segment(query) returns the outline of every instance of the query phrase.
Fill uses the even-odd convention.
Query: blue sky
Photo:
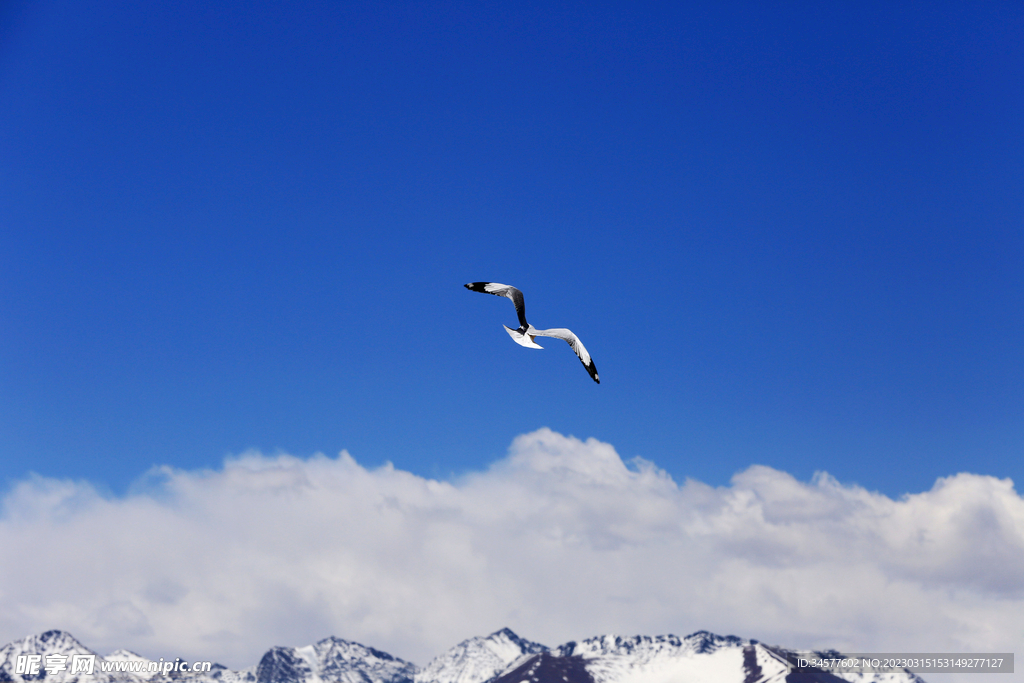
[[[84,480],[117,495],[154,465],[218,469],[225,456],[253,449],[304,456],[348,450],[363,466],[384,464],[436,479],[478,470],[503,457],[514,437],[543,427],[612,444],[625,459],[639,454],[674,477],[721,485],[752,464],[768,465],[806,482],[818,470],[891,496],[927,490],[940,477],[967,471],[1022,481],[1024,431],[1024,127],[1024,11],[1015,3],[680,4],[614,3],[86,3],[6,2],[0,14],[0,471],[8,487],[30,475]],[[543,352],[520,349],[500,327],[516,321],[510,302],[469,293],[460,285],[477,279],[510,283],[524,290],[531,323],[575,330],[595,358],[603,383],[594,385],[566,346],[552,339]]]
[[[103,653],[125,647],[152,658],[180,656],[249,667],[273,644],[300,646],[334,634],[422,663],[462,639],[506,627],[550,645],[603,633],[686,634],[703,628],[783,645],[867,652],[1020,652],[1024,623],[1024,315],[1024,12],[1019,3],[448,3],[72,2],[0,2],[0,549],[0,597],[0,644],[56,627]],[[519,286],[534,326],[571,328],[583,339],[602,376],[596,386],[564,343],[549,339],[542,352],[519,348],[500,327],[517,321],[511,303],[462,288],[481,279]]]

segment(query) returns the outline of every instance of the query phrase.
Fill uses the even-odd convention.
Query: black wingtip
[[[474,282],[463,285],[463,286],[471,291],[482,292],[486,294],[485,285],[489,283],[483,282]]]

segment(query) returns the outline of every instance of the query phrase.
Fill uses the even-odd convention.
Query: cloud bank
[[[372,645],[420,664],[459,641],[507,625],[526,637],[553,645],[602,633],[683,635],[702,628],[793,647],[835,647],[849,651],[1024,651],[1024,501],[1009,481],[965,473],[939,480],[931,490],[896,500],[819,475],[809,484],[764,466],[752,466],[718,489],[689,479],[681,485],[644,459],[624,463],[611,445],[541,430],[516,438],[507,457],[483,471],[449,482],[426,479],[388,466],[369,471],[343,451],[338,458],[247,455],[227,461],[221,471],[156,470],[138,491],[124,497],[102,497],[89,484],[34,477],[17,484],[3,497],[0,520],[0,642],[59,627],[102,652],[125,646],[150,657],[208,659],[239,667],[252,664],[271,645],[304,645],[331,634]]]

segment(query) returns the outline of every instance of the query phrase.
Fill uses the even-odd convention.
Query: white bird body
[[[534,338],[535,335],[531,336],[528,328],[527,333],[522,333],[517,330],[513,330],[503,325],[504,328],[516,343],[527,348],[543,349],[543,347],[535,343]]]
[[[537,329],[526,321],[524,298],[521,291],[514,287],[498,283],[476,282],[464,285],[468,290],[487,293],[508,298],[513,301],[521,326],[516,330],[503,326],[516,343],[527,348],[542,349],[540,345],[535,342],[535,337],[542,336],[560,339],[568,343],[595,382],[600,383],[599,377],[594,363],[586,349],[576,335],[566,328]]]

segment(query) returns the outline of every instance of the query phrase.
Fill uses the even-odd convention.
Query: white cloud
[[[736,475],[729,487],[715,488],[690,480],[679,486],[653,464],[637,459],[627,468],[610,444],[573,439],[545,429],[515,439],[507,459],[452,483],[429,480],[388,467],[367,471],[344,452],[338,458],[244,455],[214,472],[157,471],[131,496],[106,499],[85,483],[32,478],[16,485],[2,500],[0,536],[0,642],[51,628],[65,629],[101,652],[126,647],[152,657],[183,656],[241,666],[252,664],[271,645],[303,645],[330,634],[362,642],[421,663],[464,638],[509,626],[526,637],[553,645],[602,633],[687,634],[702,628],[794,647],[835,647],[849,651],[1021,651],[1024,643],[1024,502],[1009,481],[965,473],[939,480],[932,490],[897,500],[838,482],[823,473],[809,484],[767,467],[754,466]]]

